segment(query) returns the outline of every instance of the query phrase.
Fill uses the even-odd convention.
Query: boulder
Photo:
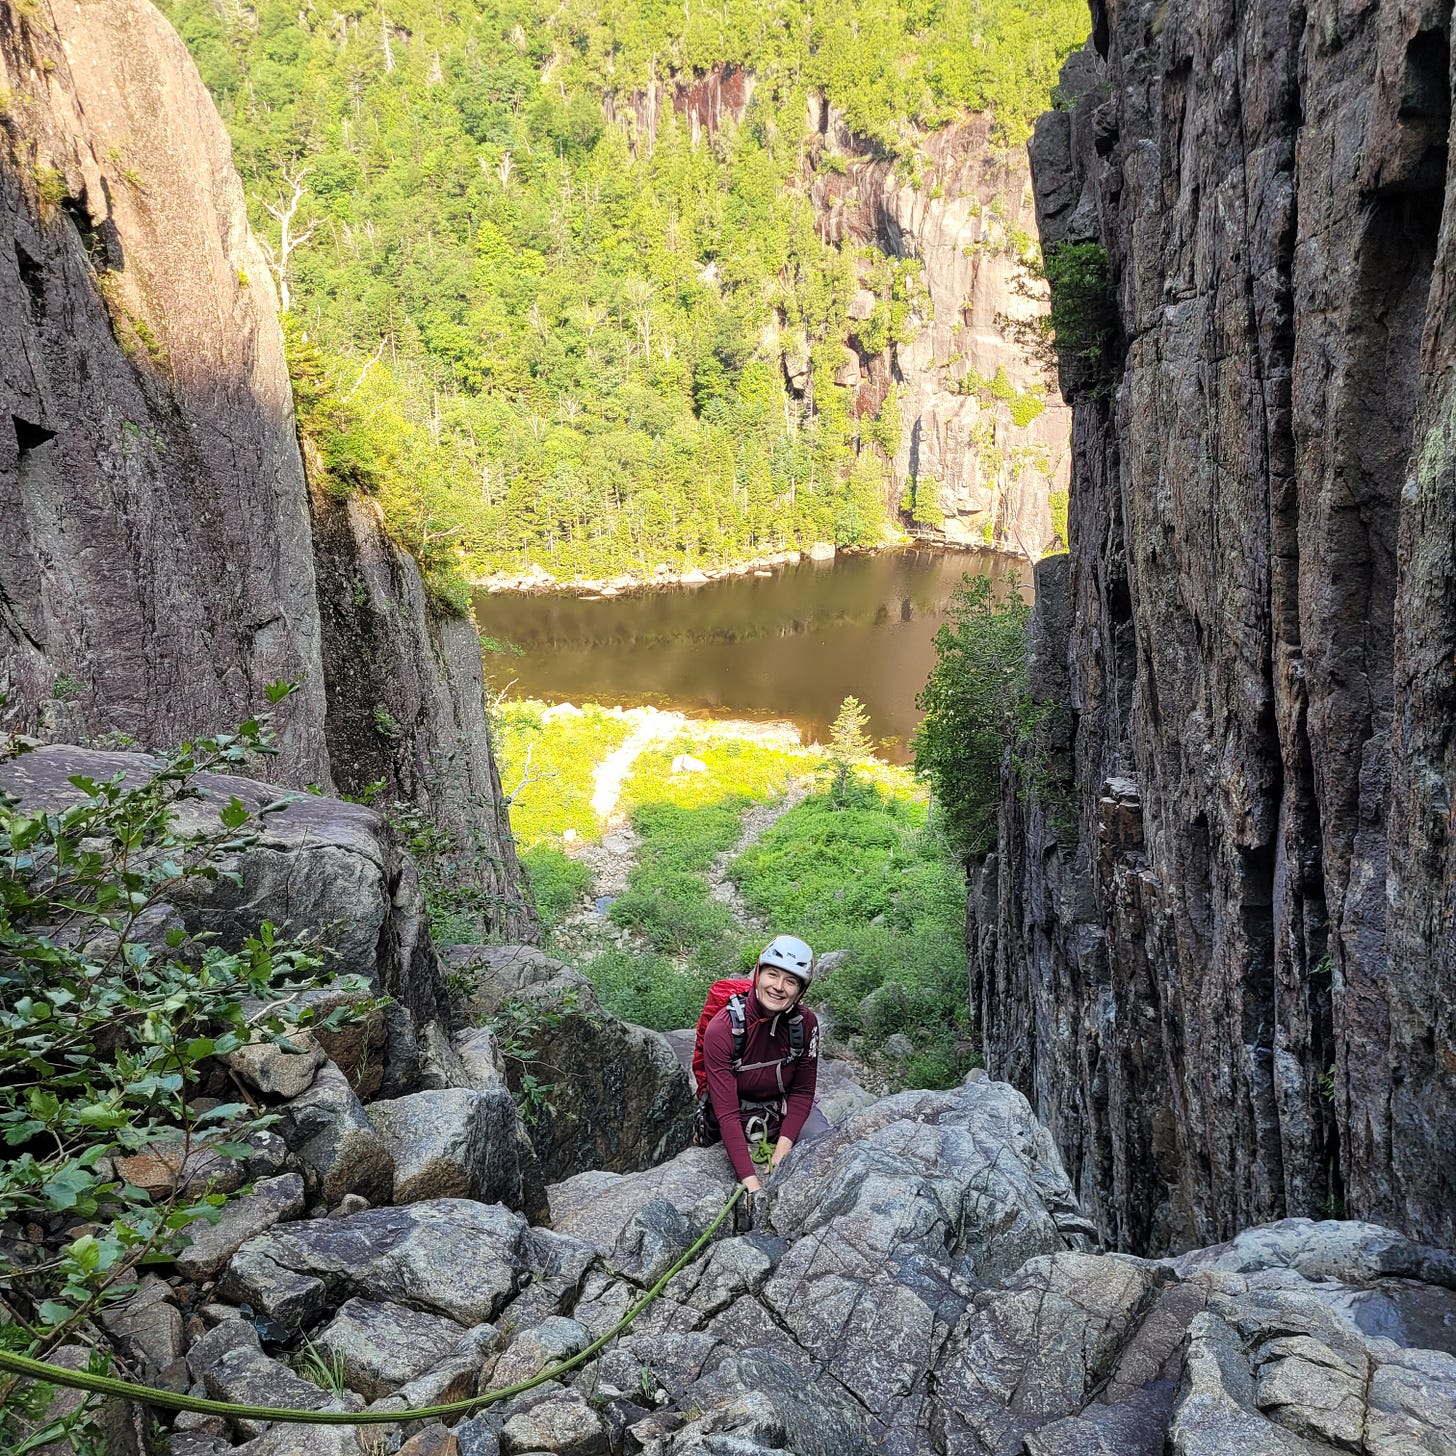
[[[209,1397],[232,1404],[308,1410],[361,1410],[364,1403],[355,1395],[336,1396],[297,1374],[287,1366],[246,1345],[237,1345],[208,1368],[203,1378]],[[248,1418],[236,1418],[234,1423],[244,1436],[259,1436],[269,1429],[269,1423]]]
[[[518,1122],[514,1100],[504,1086],[488,1092],[451,1088],[422,1092],[371,1104],[366,1114],[390,1151],[394,1168],[392,1201],[400,1205],[431,1198],[464,1197],[521,1207],[523,1179],[518,1147]]]
[[[592,1334],[577,1321],[560,1316],[553,1316],[532,1327],[517,1333],[503,1352],[484,1366],[481,1372],[482,1388],[504,1388],[534,1377],[544,1370],[576,1355],[592,1342]]]
[[[442,1364],[460,1342],[465,1332],[454,1320],[417,1310],[355,1297],[345,1302],[330,1323],[311,1338],[311,1344],[326,1358],[337,1361],[347,1387],[372,1401]]]
[[[386,818],[376,809],[310,794],[294,794],[286,808],[255,821],[256,842],[234,856],[227,867],[238,877],[186,882],[171,898],[189,932],[211,934],[223,948],[237,948],[267,920],[284,934],[300,934],[329,945],[337,973],[356,976],[392,1003],[383,1013],[389,1030],[382,1056],[381,1085],[386,1092],[408,1088],[418,1074],[416,1028],[445,1017],[444,983],[428,934],[427,918],[413,865],[399,850]],[[155,772],[156,761],[141,754],[101,752],[53,744],[0,766],[0,781],[28,805],[58,807],[77,801],[80,792],[68,781],[76,773],[104,780],[118,773],[141,785]],[[200,796],[177,803],[177,826],[182,833],[215,831],[220,807],[235,796],[254,812],[290,795],[281,787],[238,776],[203,773],[194,778]]]
[[[1160,1277],[1154,1265],[1125,1257],[1066,1253],[1032,1259],[1000,1287],[978,1295],[935,1368],[936,1403],[949,1447],[1013,1452],[1039,1427],[1083,1410],[1130,1338]]]
[[[829,1123],[837,1124],[856,1111],[873,1104],[876,1099],[855,1080],[854,1070],[850,1063],[839,1059],[821,1059],[818,1068],[815,1104]]]
[[[122,1302],[106,1309],[101,1316],[102,1324],[130,1358],[136,1361],[148,1377],[154,1377],[178,1360],[184,1349],[182,1314],[173,1302],[173,1291],[167,1283],[153,1275],[146,1275],[136,1291]]]
[[[240,1048],[223,1059],[230,1069],[254,1091],[266,1097],[285,1100],[300,1096],[312,1085],[316,1072],[327,1059],[325,1052],[307,1032],[296,1032],[290,1038],[288,1048],[271,1041],[259,1040]]]
[[[1190,1322],[1185,1373],[1169,1431],[1169,1449],[1181,1456],[1208,1456],[1232,1449],[1281,1456],[1303,1456],[1333,1448],[1359,1450],[1367,1456],[1452,1456],[1456,1451],[1456,1357],[1444,1351],[1403,1348],[1383,1337],[1366,1335],[1346,1314],[1347,1287],[1324,1278],[1314,1283],[1291,1271],[1269,1270],[1246,1277],[1231,1274],[1195,1275],[1193,1281],[1207,1290],[1207,1307]],[[1368,1224],[1356,1236],[1368,1244]]]
[[[450,982],[452,1002],[460,1020],[476,1023],[490,1022],[503,1003],[522,1000],[529,996],[573,1002],[581,1009],[591,1011],[600,1008],[591,982],[559,961],[530,946],[454,945],[441,948],[439,953]]]
[[[310,1192],[325,1203],[335,1204],[347,1193],[356,1193],[374,1202],[388,1201],[394,1182],[394,1166],[389,1147],[376,1131],[352,1087],[338,1068],[329,1062],[320,1067],[309,1090],[281,1108],[280,1128],[284,1139],[303,1168]]]
[[[349,1296],[402,1304],[443,1315],[466,1327],[490,1321],[518,1289],[527,1264],[526,1226],[522,1217],[498,1206],[453,1199],[421,1201],[406,1208],[376,1208],[339,1220],[328,1219],[277,1227],[245,1243],[233,1258],[220,1285],[226,1294],[294,1331],[303,1331]]]
[[[528,1131],[546,1181],[563,1179],[585,1169],[636,1170],[670,1156],[688,1143],[694,1104],[692,1085],[663,1035],[619,1020],[602,1011],[589,981],[531,947],[456,947],[444,952],[463,1011],[476,1020],[509,1018],[511,1042],[505,1068],[512,1087],[519,1095],[527,1071],[549,1083],[548,1097],[525,1111]]]
[[[232,1193],[252,1179],[278,1173],[287,1157],[287,1147],[277,1135],[267,1130],[239,1131],[231,1140],[248,1147],[248,1154],[236,1158],[207,1145],[196,1148],[184,1158],[182,1142],[156,1143],[114,1160],[115,1170],[120,1177],[163,1201],[180,1185],[184,1198],[198,1198],[210,1193]]]
[[[735,1182],[722,1146],[686,1149],[668,1162],[630,1176],[597,1171],[580,1174],[548,1189],[555,1229],[600,1252],[608,1268],[640,1283],[652,1283],[698,1238],[722,1207]]]
[[[304,1210],[304,1181],[299,1174],[289,1173],[259,1181],[251,1194],[236,1196],[224,1208],[215,1224],[197,1220],[186,1229],[187,1246],[177,1257],[176,1270],[188,1280],[199,1280],[213,1276],[246,1241],[276,1224],[299,1218]]]
[[[540,1388],[548,1393],[525,1410],[518,1410],[507,1417],[501,1431],[501,1449],[505,1456],[521,1456],[525,1453],[551,1453],[555,1456],[608,1456],[609,1448],[607,1429],[601,1417],[578,1392],[549,1384]]]
[[[456,1437],[437,1421],[410,1437],[399,1449],[398,1456],[459,1456],[459,1445]]]
[[[1227,1243],[1192,1252],[1168,1262],[1183,1275],[1204,1271],[1249,1274],[1276,1269],[1290,1269],[1311,1280],[1335,1279],[1359,1284],[1386,1277],[1415,1279],[1456,1289],[1456,1254],[1409,1240],[1388,1228],[1365,1222],[1292,1218],[1246,1230]]]

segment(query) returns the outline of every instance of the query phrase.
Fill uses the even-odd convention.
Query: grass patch
[[[742,797],[759,803],[784,791],[791,779],[815,768],[823,760],[819,751],[740,738],[703,738],[708,729],[686,732],[657,747],[646,749],[638,758],[622,789],[624,805],[672,804],[685,809],[719,805],[729,798]],[[671,761],[681,753],[693,756],[706,765],[706,772],[671,773]]]
[[[637,862],[629,875],[625,892],[614,901],[609,912],[613,923],[641,934],[655,952],[700,953],[707,964],[737,954],[739,933],[730,910],[710,895],[705,877],[718,855],[732,847],[739,837],[742,812],[751,801],[744,795],[717,804],[692,809],[665,802],[638,806],[631,821],[640,839]]]
[[[695,1025],[713,980],[734,973],[734,967],[709,968],[694,964],[682,968],[666,955],[655,953],[640,955],[613,946],[581,968],[593,984],[605,1009],[626,1020],[658,1030],[670,1030]]]
[[[548,845],[539,845],[520,853],[520,859],[532,889],[541,923],[549,931],[589,893],[592,877],[589,866]]]
[[[587,840],[599,838],[601,827],[591,806],[595,768],[629,736],[632,722],[593,704],[581,709],[551,708],[535,700],[503,703],[500,712],[498,749],[502,780],[507,792],[513,792],[509,815],[518,844],[527,849],[547,840],[559,840],[568,827]],[[517,791],[523,776],[530,780]]]

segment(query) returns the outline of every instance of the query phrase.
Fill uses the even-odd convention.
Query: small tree
[[[912,740],[916,772],[930,781],[952,846],[965,858],[984,857],[995,845],[1003,756],[1019,737],[1026,715],[1027,620],[1031,609],[1014,590],[1001,603],[993,600],[991,578],[967,576],[952,599],[947,620],[934,637],[938,660],[916,702],[925,715]]]
[[[837,717],[831,729],[829,752],[832,774],[829,792],[836,803],[841,803],[845,798],[853,773],[855,763],[873,755],[874,745],[866,731],[868,713],[858,699],[851,695],[843,700]]]

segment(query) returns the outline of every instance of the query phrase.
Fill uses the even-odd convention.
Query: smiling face
[[[771,965],[760,965],[757,969],[755,979],[756,992],[761,1005],[772,1015],[780,1013],[790,1008],[800,997],[803,987],[798,978],[779,967]]]

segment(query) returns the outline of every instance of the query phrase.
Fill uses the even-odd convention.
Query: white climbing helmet
[[[774,966],[794,975],[806,988],[812,979],[814,956],[810,946],[803,940],[791,935],[778,935],[766,946],[759,956],[755,969],[767,965]]]

